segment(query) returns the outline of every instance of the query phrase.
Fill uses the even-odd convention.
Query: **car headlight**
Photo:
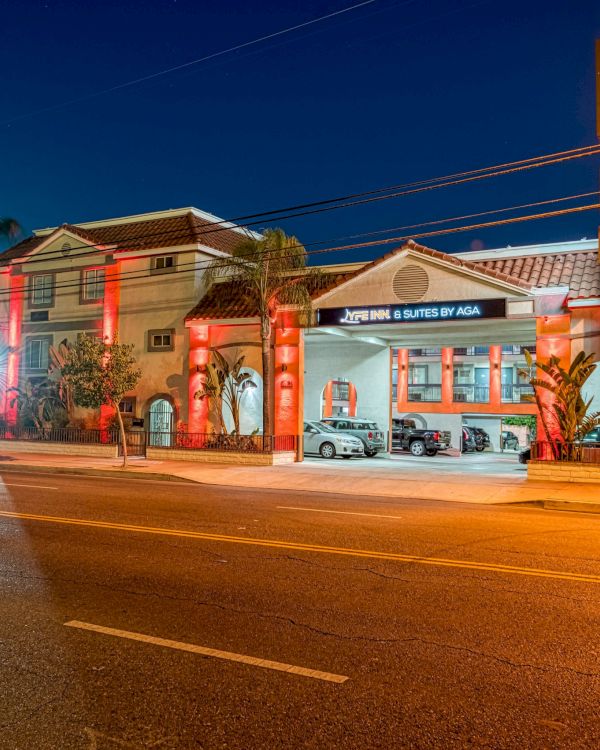
[[[341,438],[339,439],[342,445],[352,446],[356,446],[358,443],[354,440]]]

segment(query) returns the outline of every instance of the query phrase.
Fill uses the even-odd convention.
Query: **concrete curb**
[[[139,473],[134,470],[108,469],[100,469],[69,467],[57,467],[48,465],[26,464],[8,464],[0,461],[0,472],[12,472],[17,473],[21,472],[38,473],[46,474],[50,473],[66,475],[73,475],[96,476],[101,477],[106,476],[114,478],[119,477],[132,478],[155,481],[180,482],[191,484],[201,484],[193,480],[171,474],[166,474],[154,472],[141,472]]]
[[[549,500],[544,501],[544,509],[586,513],[595,514],[600,514],[600,503],[578,501],[556,500],[549,499]]]

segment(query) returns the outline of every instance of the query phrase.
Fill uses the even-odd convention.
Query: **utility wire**
[[[522,171],[542,166],[600,154],[600,144],[583,147],[513,162],[497,165],[501,169],[497,170],[493,167],[482,168],[468,172],[456,173],[456,176],[467,175],[463,178],[449,181],[444,177],[434,178],[405,184],[405,187],[417,186],[437,180],[438,184],[429,184],[425,186],[394,193],[390,195],[378,196],[364,201],[360,200],[355,202],[333,206],[313,211],[312,210],[281,217],[277,219],[289,218],[296,216],[301,216],[311,213],[319,213],[324,210],[333,210],[376,200],[384,200],[423,191],[460,184],[474,180],[478,180],[498,176],[516,171]],[[71,247],[72,250],[103,247],[113,250],[125,249],[136,250],[136,240],[145,245],[153,236],[163,238],[170,234],[181,235],[181,229],[174,229],[151,234],[141,235],[137,237],[129,237],[125,240],[123,246],[119,248],[119,242],[92,243]],[[202,229],[202,236],[227,230],[233,231],[232,227],[224,225],[262,214],[254,214],[235,219],[219,220]],[[63,251],[57,250],[45,253],[43,259],[29,261],[27,263],[42,262],[53,257],[61,255]],[[262,220],[248,223],[246,227],[264,222]],[[288,209],[276,209],[268,213],[272,214]],[[92,249],[87,255],[100,254],[104,252],[96,253]],[[321,203],[331,203],[334,199],[329,199]],[[496,170],[487,174],[480,174],[485,171]],[[147,250],[156,249],[148,246]],[[318,201],[311,205],[319,205]],[[0,254],[0,264],[3,258]],[[302,204],[297,207],[302,209]],[[510,168],[511,164],[516,166]],[[526,164],[524,162],[534,162]],[[265,216],[269,215],[265,212]]]
[[[417,234],[398,236],[360,243],[353,243],[340,246],[317,249],[306,253],[312,255],[325,254],[402,242],[411,239],[429,237],[505,225],[509,224],[554,217],[598,209],[600,208],[600,203],[586,205],[518,217],[514,217],[488,222],[457,227],[453,227]],[[235,265],[225,258],[222,264],[217,261],[202,261],[193,265],[193,269],[186,269],[178,268],[164,275],[169,277],[195,269],[199,270],[211,264],[213,268],[227,268]],[[54,289],[81,288],[84,282],[80,280],[76,282],[66,282],[55,285]],[[151,274],[146,270],[142,272],[123,272],[134,274],[127,278],[126,281],[149,278]],[[123,274],[118,274],[105,280],[107,284],[114,280],[121,280]],[[0,290],[0,297],[15,293],[10,289]],[[21,296],[28,294],[30,290],[22,289]],[[249,262],[254,256],[250,254],[245,257]],[[280,252],[287,248],[281,248],[276,252]],[[286,257],[290,258],[297,256],[291,255]],[[65,295],[55,294],[55,297]]]
[[[134,79],[94,92],[40,109],[19,115],[0,124],[5,125],[43,113],[63,108],[70,105],[86,101],[140,84],[199,64],[289,33],[349,12],[374,3],[377,0],[363,0],[363,1],[308,21],[294,25],[240,44],[215,52],[193,60]]]
[[[301,243],[304,248],[318,245],[336,243],[351,239],[357,239],[386,233],[430,226],[469,219],[487,215],[501,213],[552,204],[598,195],[598,190],[589,192],[507,207],[469,214],[422,222],[416,224],[399,226],[322,240],[317,240],[307,243]],[[190,270],[200,270],[209,266],[226,268],[234,265],[226,256],[220,262],[216,259],[193,261],[177,264],[177,270],[192,266]],[[122,279],[133,274],[139,274],[139,270],[123,271],[118,276]],[[169,251],[169,255],[177,256],[194,252],[189,250]],[[261,254],[261,258],[272,254],[269,250]],[[315,250],[306,251],[307,256],[315,254]],[[75,256],[75,260],[85,256],[81,253]],[[277,250],[293,249],[291,245]],[[77,268],[68,270],[72,272],[77,272]],[[27,261],[27,267],[34,261]],[[62,282],[54,286],[58,289]],[[381,244],[385,244],[382,239]]]

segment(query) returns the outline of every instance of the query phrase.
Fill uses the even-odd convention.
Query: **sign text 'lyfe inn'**
[[[506,300],[502,299],[456,300],[419,304],[410,304],[333,308],[323,308],[318,310],[318,326],[355,326],[392,323],[410,323],[421,322],[473,320],[506,317]]]

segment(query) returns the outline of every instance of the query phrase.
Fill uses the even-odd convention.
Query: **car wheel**
[[[418,440],[411,443],[410,447],[410,451],[413,456],[423,456],[425,453],[425,442]]]
[[[484,447],[482,446],[477,446],[476,449],[478,452],[482,452],[484,449]]]
[[[324,458],[328,459],[332,459],[336,456],[336,451],[334,445],[328,442],[324,442],[320,447],[319,450],[320,455]]]
[[[426,455],[431,457],[436,455],[437,453],[437,449],[429,449],[426,451]]]
[[[374,457],[377,453],[377,451],[375,450],[369,450],[365,448],[365,456],[370,457],[368,458]]]

